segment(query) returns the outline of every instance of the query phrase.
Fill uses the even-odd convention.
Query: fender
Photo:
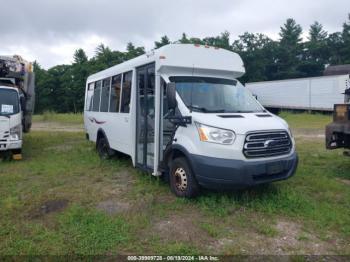
[[[109,147],[109,142],[105,132],[102,128],[99,128],[97,131],[96,142],[96,146],[97,148],[97,144],[100,137],[105,137],[107,141]]]
[[[163,170],[167,170],[169,161],[173,158],[173,155],[174,151],[178,151],[182,153],[186,158],[192,170],[193,170],[193,166],[192,159],[191,155],[186,148],[179,144],[172,144],[166,149],[164,153],[163,160],[160,165],[160,168]]]

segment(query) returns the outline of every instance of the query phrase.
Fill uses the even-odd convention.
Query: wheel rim
[[[187,179],[187,175],[185,170],[181,167],[180,167],[176,169],[174,174],[175,178],[175,185],[177,189],[177,190],[181,191],[185,191],[187,188],[187,183],[188,185]]]

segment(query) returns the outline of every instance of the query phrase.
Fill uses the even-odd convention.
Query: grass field
[[[332,122],[332,114],[326,113],[323,114],[319,113],[315,113],[311,114],[307,113],[291,113],[293,112],[284,111],[279,114],[279,116],[285,119],[293,129],[319,129],[323,131],[326,125]]]
[[[33,132],[25,136],[24,159],[18,162],[2,162],[0,170],[0,255],[37,254],[183,254],[350,254],[350,160],[342,156],[342,150],[325,151],[323,139],[297,138],[297,148],[300,158],[300,164],[296,175],[288,180],[252,189],[232,192],[220,192],[204,191],[201,196],[193,200],[175,199],[165,182],[133,169],[129,159],[124,156],[103,162],[98,158],[93,145],[85,140],[82,132]],[[317,130],[331,118],[320,115],[315,115],[283,113],[293,128],[308,128]],[[47,119],[35,116],[35,121],[50,121],[66,123],[79,123],[81,116],[50,115]]]
[[[42,114],[33,116],[33,121],[36,122],[55,122],[65,124],[83,124],[83,119],[82,114],[76,114],[72,113],[66,114],[61,114],[50,112],[45,112]]]

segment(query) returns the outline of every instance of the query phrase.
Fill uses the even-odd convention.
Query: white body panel
[[[307,78],[283,80],[277,81],[267,81],[263,82],[247,83],[246,86],[258,99],[261,104],[266,107],[279,108],[313,110],[332,111],[334,104],[343,103],[344,101],[344,91],[350,84],[349,75],[341,75],[339,76],[327,76]]]
[[[22,112],[20,111],[19,113],[8,116],[1,116],[0,114],[0,151],[4,151],[17,149],[21,149],[22,147]],[[20,136],[16,139],[12,138],[10,134],[10,130],[16,126],[20,126]],[[18,93],[17,89],[7,87],[3,86],[0,86],[0,89],[10,89],[14,90]]]
[[[160,77],[168,83],[170,76],[201,76],[231,79],[236,79],[245,73],[242,59],[236,54],[226,50],[206,47],[196,47],[192,45],[181,45],[175,44],[163,47],[136,58],[93,75],[88,78],[86,88],[89,88],[87,84],[133,70],[133,74],[131,94],[130,113],[111,113],[84,111],[84,118],[85,128],[90,140],[96,142],[98,129],[102,129],[106,135],[111,148],[130,155],[135,167],[136,161],[136,128],[137,112],[136,103],[137,90],[136,71],[138,67],[152,63],[155,63],[155,133],[153,174],[158,175],[158,165],[163,153],[159,148],[162,140],[161,133],[163,124],[161,103],[162,99],[162,91],[160,87]],[[250,161],[243,156],[242,150],[245,137],[247,133],[252,131],[283,130],[289,132],[287,123],[275,115],[269,118],[260,118],[252,113],[239,113],[244,117],[235,119],[221,118],[215,113],[208,113],[190,112],[177,93],[178,108],[182,115],[192,117],[192,123],[185,128],[180,126],[175,133],[176,143],[182,146],[191,154],[230,159]],[[195,122],[199,122],[203,124],[233,130],[236,134],[236,141],[231,145],[216,144],[200,141]],[[266,159],[280,159],[281,156],[258,159],[253,161],[266,161]],[[289,154],[294,154],[294,140],[293,149]]]

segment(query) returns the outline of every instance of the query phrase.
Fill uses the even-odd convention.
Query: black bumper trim
[[[265,183],[286,179],[294,175],[298,164],[298,157],[296,151],[292,155],[285,157],[272,160],[261,161],[247,161],[241,160],[223,159],[203,156],[190,154],[189,156],[192,168],[200,185],[206,188],[213,189],[229,189],[252,186]]]

